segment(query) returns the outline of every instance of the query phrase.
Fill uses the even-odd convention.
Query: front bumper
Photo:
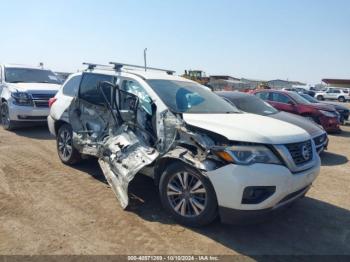
[[[49,114],[49,108],[43,107],[44,108],[39,107],[27,106],[19,106],[12,103],[10,100],[8,104],[9,108],[9,116],[11,121],[26,122],[43,122],[47,121],[47,117]]]
[[[260,210],[239,210],[223,207],[219,207],[219,212],[220,218],[222,223],[229,224],[246,224],[257,223],[265,221],[272,217],[279,212],[285,209],[289,206],[294,202],[304,197],[311,187],[311,185],[306,187],[299,190],[288,195],[275,206],[271,208],[268,208]]]
[[[250,216],[258,218],[260,214],[268,213],[273,210],[276,210],[297,199],[304,195],[318,175],[320,170],[320,160],[318,155],[314,167],[308,170],[298,173],[293,174],[287,167],[280,165],[256,164],[249,166],[243,166],[231,164],[215,170],[206,173],[213,186],[216,193],[221,219],[225,223],[233,223],[238,222],[230,214],[245,213],[243,217]],[[261,202],[254,204],[243,204],[243,196],[244,190],[248,187],[270,187],[272,186],[276,188],[275,192],[266,199]]]
[[[330,132],[337,132],[341,131],[340,127],[340,123],[338,118],[332,117],[334,118],[326,117],[320,117],[320,123],[325,130],[325,131]]]
[[[317,153],[320,154],[325,150],[328,148],[329,139],[326,132],[324,134],[316,136],[313,137],[313,138],[315,145]]]

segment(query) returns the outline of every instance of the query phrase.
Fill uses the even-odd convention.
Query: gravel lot
[[[139,176],[131,183],[130,194],[133,202],[127,211],[123,211],[116,200],[112,191],[106,183],[96,161],[92,159],[73,168],[62,165],[56,154],[55,141],[49,134],[46,128],[33,128],[11,132],[0,130],[0,254],[147,254],[242,254],[253,258],[258,255],[289,254],[350,254],[350,164],[350,125],[346,125],[342,134],[330,136],[330,143],[328,151],[322,155],[322,165],[321,174],[306,197],[272,220],[259,225],[241,226],[233,226],[223,225],[217,222],[203,229],[188,229],[174,223],[162,210],[156,190],[151,179]]]

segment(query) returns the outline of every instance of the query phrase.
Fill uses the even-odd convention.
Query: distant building
[[[241,79],[226,75],[212,75],[209,77],[209,81],[208,86],[209,86],[215,91],[225,91],[242,90],[249,89],[249,85],[241,81]]]
[[[253,79],[241,78],[241,81],[247,85],[248,87],[248,89],[252,89],[252,90],[257,88],[262,85],[265,85],[266,83],[266,81],[264,80]]]
[[[350,79],[322,79],[322,83],[323,81],[326,85],[335,87],[344,88],[350,88]]]
[[[292,81],[277,79],[275,80],[271,80],[266,82],[269,87],[273,89],[291,88],[295,85],[298,86],[306,85],[307,84],[297,81]]]

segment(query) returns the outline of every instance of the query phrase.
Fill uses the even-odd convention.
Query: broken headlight
[[[239,146],[234,146],[227,148],[219,150],[214,150],[214,153],[221,159],[227,162],[232,163],[239,165],[250,165],[255,163],[274,164],[282,164],[278,158],[270,149],[265,146],[243,146],[237,145]]]
[[[30,95],[28,93],[24,92],[15,92],[11,94],[11,95],[14,100],[14,104],[24,106],[28,106],[32,105],[32,99]]]

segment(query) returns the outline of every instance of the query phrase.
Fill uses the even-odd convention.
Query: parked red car
[[[327,132],[339,132],[341,131],[340,127],[339,114],[333,106],[325,104],[315,104],[311,103],[297,93],[293,92],[284,91],[276,90],[255,90],[253,94],[266,101],[279,110],[288,112],[303,116],[311,119],[322,126]]]

